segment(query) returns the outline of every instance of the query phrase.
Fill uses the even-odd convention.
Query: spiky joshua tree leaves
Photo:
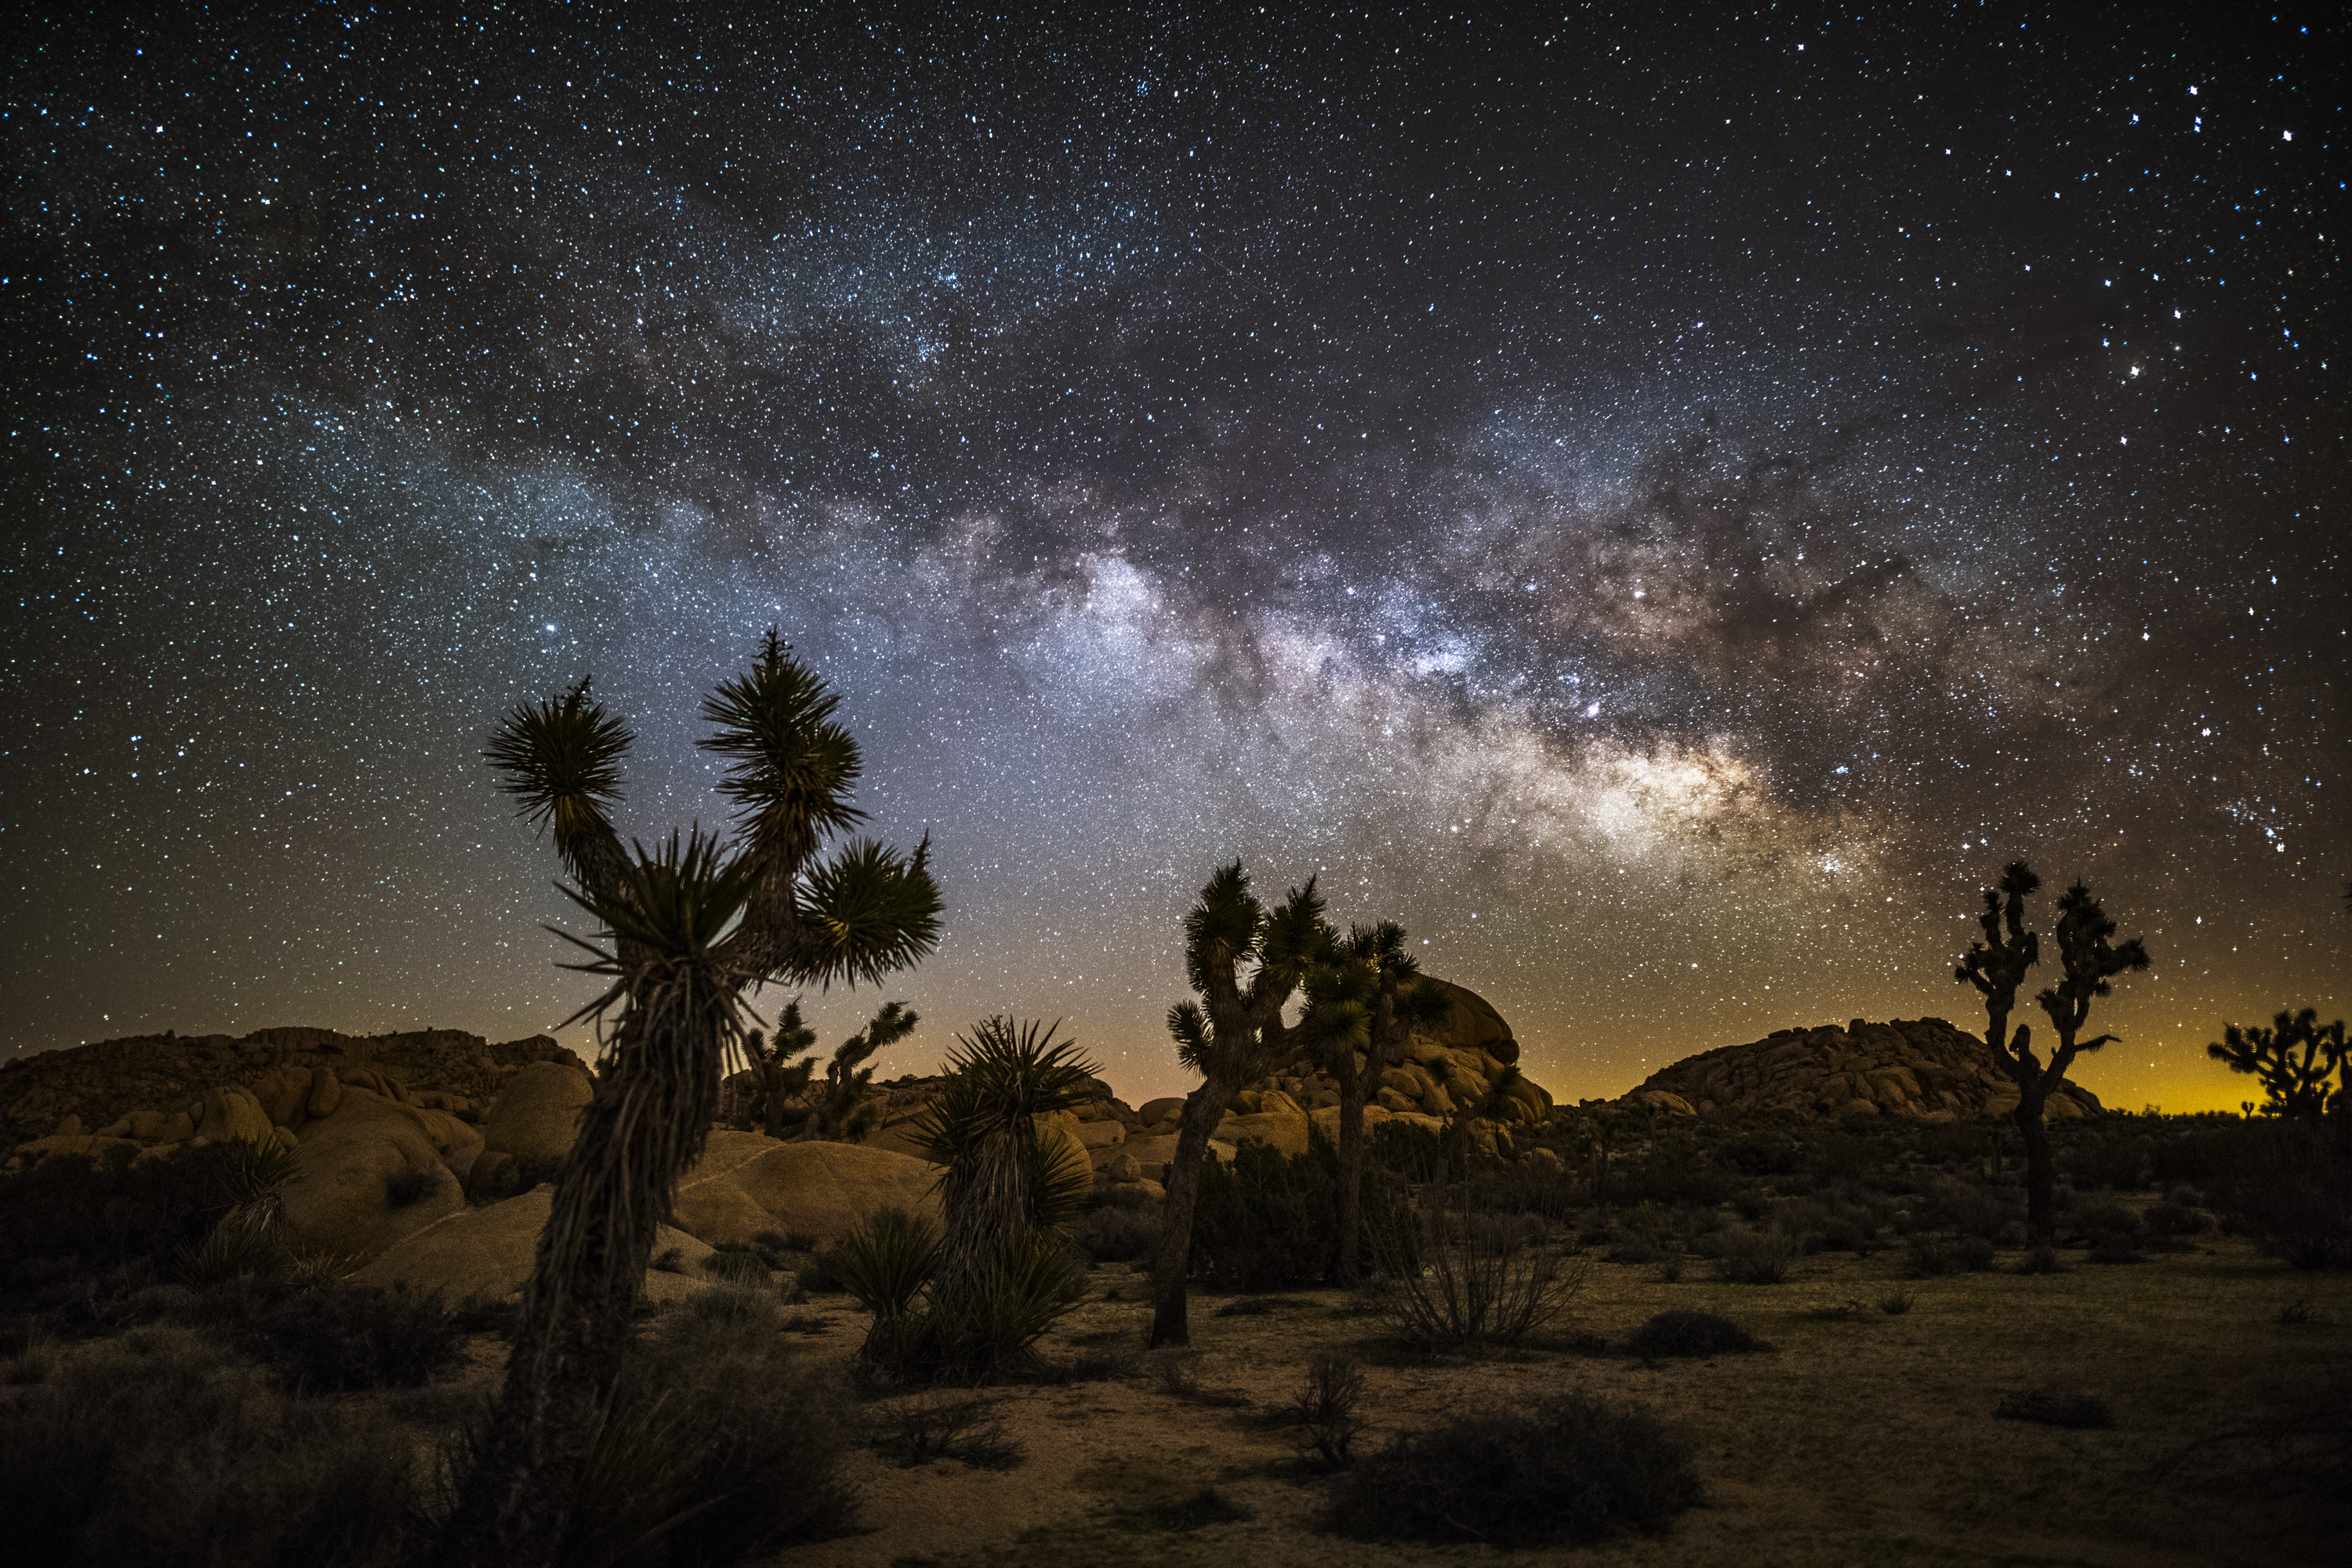
[[[2057,984],[2044,988],[2034,996],[2057,1038],[2046,1064],[2034,1051],[2029,1025],[2005,1034],[2019,987],[2040,957],[2039,934],[2025,929],[2024,900],[2039,889],[2040,879],[2022,860],[2008,865],[1998,888],[1983,892],[1982,935],[1954,969],[1956,981],[1972,984],[1983,997],[1988,1017],[1987,1044],[2021,1091],[2011,1115],[2026,1153],[2029,1232],[2035,1243],[2047,1245],[2055,1236],[2055,1169],[2043,1115],[2047,1103],[2077,1057],[2114,1042],[2113,1035],[2081,1037],[2095,999],[2110,995],[2115,976],[2150,966],[2141,941],[2112,942],[2117,926],[2080,880],[2062,894],[2054,933],[2064,974]]]
[[[2347,1058],[2346,1026],[2341,1018],[2321,1026],[2315,1009],[2307,1007],[2295,1012],[2283,1010],[2274,1016],[2273,1027],[2225,1026],[2223,1042],[2208,1045],[2208,1054],[2237,1072],[2256,1076],[2265,1090],[2264,1114],[2302,1119],[2318,1118],[2332,1109],[2344,1113],[2348,1106],[2345,1086],[2329,1081],[2340,1075],[2352,1078],[2352,1058]]]
[[[1150,1346],[1189,1344],[1186,1283],[1201,1167],[1212,1133],[1236,1092],[1294,1054],[1294,1041],[1280,1015],[1316,967],[1333,956],[1334,945],[1312,878],[1270,911],[1253,891],[1238,860],[1213,874],[1184,921],[1186,973],[1197,998],[1172,1006],[1167,1020],[1181,1062],[1204,1080],[1185,1100],[1169,1173],[1153,1279],[1155,1304]]]
[[[738,806],[735,834],[726,845],[696,831],[651,850],[625,851],[611,822],[630,732],[580,687],[510,713],[486,753],[527,822],[548,830],[575,888],[565,889],[608,931],[612,944],[583,966],[611,984],[585,1013],[611,1025],[594,1094],[562,1169],[499,1395],[443,1537],[445,1561],[486,1568],[547,1563],[559,1546],[576,1471],[595,1410],[617,1371],[657,1226],[667,1217],[677,1178],[702,1152],[724,1067],[744,1039],[744,993],[757,985],[868,982],[916,962],[935,945],[940,900],[922,846],[909,858],[861,839],[823,857],[826,839],[863,820],[848,798],[861,769],[857,743],[834,718],[839,700],[772,630],[748,674],[721,686],[703,707],[717,731],[702,743],[730,761],[722,787]]]

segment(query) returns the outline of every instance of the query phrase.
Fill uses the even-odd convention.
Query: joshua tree
[[[1973,984],[1984,997],[1988,1016],[1987,1044],[2020,1089],[2020,1100],[2011,1113],[2026,1154],[2029,1233],[2036,1243],[2046,1245],[2055,1235],[2054,1168],[2043,1111],[2076,1057],[2113,1042],[2116,1037],[2079,1037],[2094,999],[2111,994],[2114,975],[2148,967],[2148,957],[2137,938],[2113,945],[2116,924],[2079,880],[2061,897],[2056,937],[2065,974],[2056,986],[2044,988],[2035,998],[2057,1035],[2057,1045],[2045,1065],[2032,1049],[2030,1026],[2020,1025],[2012,1037],[2003,1037],[2018,986],[2039,958],[2038,934],[2023,929],[2023,900],[2039,888],[2039,879],[2021,860],[2006,867],[2000,888],[1984,892],[1983,939],[1973,943],[1954,973],[1958,982]]]
[[[1150,1343],[1153,1347],[1189,1344],[1186,1290],[1192,1228],[1202,1164],[1211,1135],[1235,1093],[1284,1059],[1292,1039],[1280,1013],[1317,964],[1333,956],[1333,943],[1312,879],[1270,912],[1252,891],[1238,860],[1213,874],[1185,920],[1185,955],[1189,982],[1200,999],[1173,1005],[1167,1019],[1182,1063],[1204,1079],[1185,1100],[1170,1172],[1154,1269],[1155,1311]]]
[[[2226,1026],[2222,1043],[2208,1044],[2208,1054],[2234,1071],[2257,1076],[2265,1091],[2267,1114],[2294,1118],[2317,1118],[2332,1108],[2344,1110],[2347,1089],[2329,1081],[2340,1072],[2348,1077],[2345,1021],[2340,1019],[2322,1027],[2315,1009],[2306,1007],[2298,1013],[2278,1012],[2272,1027]]]
[[[917,961],[935,945],[940,897],[927,867],[928,842],[909,858],[861,839],[820,860],[825,838],[862,820],[849,795],[862,767],[856,742],[833,719],[839,699],[771,632],[749,674],[722,685],[702,709],[718,731],[701,743],[730,760],[721,789],[739,805],[736,837],[727,847],[696,831],[651,852],[624,850],[606,813],[620,796],[620,764],[633,736],[581,687],[511,713],[486,753],[527,821],[547,829],[578,889],[565,890],[605,927],[614,946],[583,967],[613,982],[583,1016],[619,1015],[573,1146],[560,1170],[499,1398],[489,1418],[445,1534],[446,1559],[473,1568],[547,1564],[560,1546],[573,1482],[593,1420],[628,1345],[640,1283],[677,1179],[701,1151],[717,1102],[722,1068],[743,1037],[743,992],[758,984],[872,981]]]
[[[859,1031],[837,1047],[827,1067],[824,1085],[803,1130],[802,1138],[832,1142],[853,1141],[871,1131],[879,1121],[882,1109],[870,1098],[874,1067],[864,1064],[877,1052],[910,1035],[919,1021],[919,1016],[900,1001],[890,1001]]]
[[[1448,1005],[1441,992],[1423,984],[1401,924],[1383,922],[1370,928],[1353,927],[1333,961],[1311,973],[1307,982],[1309,1007],[1299,1026],[1324,1068],[1337,1081],[1339,1097],[1338,1278],[1342,1284],[1354,1285],[1361,1272],[1361,1213],[1364,1154],[1364,1112],[1383,1071],[1402,1061],[1412,1029],[1442,1019]]]
[[[740,1047],[749,1081],[749,1095],[754,1113],[768,1136],[781,1139],[784,1121],[793,1102],[804,1096],[812,1079],[814,1060],[807,1054],[815,1043],[815,1033],[803,1024],[797,997],[779,1011],[772,1037],[756,1027],[747,1032]]]

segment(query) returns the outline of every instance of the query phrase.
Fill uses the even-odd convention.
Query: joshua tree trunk
[[[2053,1246],[2056,1233],[2053,1157],[2043,1113],[2048,1094],[2036,1086],[2026,1088],[2011,1115],[2021,1135],[2025,1156],[2029,1238],[2034,1246]]]
[[[1218,1080],[1204,1081],[1187,1097],[1181,1115],[1178,1142],[1171,1163],[1153,1272],[1154,1316],[1149,1347],[1190,1345],[1187,1310],[1190,1247],[1202,1166],[1212,1134],[1238,1087]]]
[[[1364,1113],[1371,1071],[1371,1053],[1367,1052],[1362,1065],[1355,1070],[1338,1074],[1339,1100],[1338,1151],[1339,1179],[1337,1275],[1340,1285],[1353,1287],[1361,1278],[1362,1190],[1365,1152]]]
[[[448,1529],[448,1562],[488,1568],[532,1568],[555,1561],[572,1508],[571,1493],[596,1405],[607,1395],[632,1339],[635,1307],[659,1226],[667,1220],[677,1180],[700,1154],[717,1102],[723,1018],[733,1010],[731,985],[721,1014],[675,986],[627,1014],[614,1061],[583,1115],[580,1132],[559,1174],[551,1215],[541,1235],[502,1393]]]

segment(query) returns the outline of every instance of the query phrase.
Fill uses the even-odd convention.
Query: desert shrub
[[[1140,1193],[1133,1200],[1116,1194],[1081,1215],[1073,1228],[1072,1239],[1095,1262],[1129,1262],[1150,1258],[1156,1248],[1160,1229],[1158,1202]]]
[[[2193,1206],[2168,1199],[2151,1205],[2141,1215],[2143,1227],[2153,1237],[2167,1240],[2200,1234],[2212,1227],[2212,1218]]]
[[[750,1289],[765,1289],[772,1283],[772,1272],[765,1259],[748,1247],[740,1246],[718,1248],[701,1260],[700,1270],[706,1277],[728,1285]]]
[[[354,1287],[297,1292],[268,1306],[248,1320],[239,1344],[292,1387],[337,1390],[420,1386],[457,1362],[464,1336],[439,1292],[415,1292],[396,1285],[389,1289]]]
[[[2044,1387],[2005,1394],[1995,1407],[1996,1417],[2072,1429],[2105,1428],[2113,1425],[2111,1414],[2105,1403],[2094,1395],[2051,1387]]]
[[[938,1267],[938,1235],[928,1220],[893,1207],[881,1210],[824,1256],[836,1289],[847,1291],[864,1308],[882,1319],[906,1313]],[[802,1283],[809,1289],[818,1289],[804,1273]]]
[[[1360,1364],[1351,1357],[1328,1352],[1318,1354],[1309,1363],[1303,1389],[1286,1411],[1287,1417],[1304,1429],[1307,1443],[1327,1466],[1345,1467],[1352,1459],[1352,1445],[1367,1425],[1358,1413],[1366,1384]]]
[[[1720,1164],[1751,1178],[1793,1173],[1802,1163],[1801,1151],[1790,1140],[1759,1131],[1748,1131],[1717,1145],[1713,1156]]]
[[[942,1458],[955,1458],[977,1468],[1005,1469],[1018,1465],[1026,1456],[1023,1446],[1007,1432],[996,1401],[982,1397],[917,1394],[895,1402],[878,1416],[879,1434],[873,1446],[877,1453],[908,1469]]]
[[[684,1563],[730,1563],[771,1556],[790,1547],[843,1533],[853,1525],[854,1499],[838,1473],[850,1425],[845,1392],[837,1379],[793,1357],[780,1335],[745,1332],[727,1323],[673,1321],[633,1353],[593,1423],[557,1563],[560,1568],[659,1568]]]
[[[1535,1215],[1553,1223],[1564,1222],[1580,1202],[1584,1184],[1565,1165],[1555,1166],[1547,1162],[1523,1158],[1475,1173],[1472,1179],[1473,1200],[1480,1206],[1497,1212]]]
[[[417,1489],[406,1443],[365,1412],[286,1396],[257,1369],[231,1359],[184,1330],[142,1330],[65,1364],[47,1384],[0,1402],[0,1508],[12,1560],[55,1568],[135,1563],[152,1568],[206,1568],[227,1562],[262,1568],[392,1563],[402,1560]]]
[[[1727,1353],[1745,1353],[1768,1348],[1739,1325],[1717,1314],[1698,1310],[1675,1309],[1656,1314],[1638,1328],[1627,1342],[1630,1352],[1647,1359],[1668,1357],[1706,1357]]]
[[[2031,1248],[2020,1266],[2019,1272],[2026,1274],[2053,1274],[2061,1271],[2063,1264],[2055,1248],[2045,1244]]]
[[[1907,1313],[1915,1303],[1915,1292],[1897,1287],[1882,1295],[1877,1304],[1882,1312],[1888,1315],[1902,1315]]]
[[[1376,1539],[1485,1542],[1506,1547],[1589,1542],[1627,1526],[1655,1534],[1705,1498],[1689,1451],[1646,1412],[1608,1405],[1572,1393],[1526,1411],[1473,1415],[1399,1437],[1355,1467],[1339,1493],[1336,1522],[1348,1532]]]
[[[951,1293],[936,1289],[937,1238],[927,1221],[887,1209],[843,1241],[833,1254],[845,1288],[876,1317],[860,1356],[866,1364],[900,1380],[982,1381],[1017,1374],[1034,1368],[1035,1343],[1085,1293],[1085,1259],[1056,1235],[1043,1230],[1016,1236],[974,1267]]]
[[[1997,1254],[1991,1242],[1979,1236],[1945,1237],[1916,1233],[1906,1238],[1905,1252],[1907,1274],[1914,1279],[1935,1278],[1966,1271],[1979,1272],[1991,1268]]]
[[[673,1338],[719,1335],[777,1330],[780,1325],[779,1300],[773,1292],[753,1286],[720,1282],[694,1291],[670,1307],[666,1330]]]
[[[1990,1240],[1998,1237],[2015,1221],[2017,1211],[2013,1197],[1969,1182],[1938,1175],[1910,1203],[1911,1227],[1919,1230],[1937,1230]]]
[[[2209,1191],[2227,1229],[2253,1237],[2269,1252],[2300,1270],[2352,1265],[2352,1117],[2332,1116],[2318,1123],[2293,1118],[2228,1126],[2210,1138]]]
[[[1788,1233],[1776,1229],[1761,1233],[1743,1230],[1727,1231],[1717,1240],[1716,1265],[1719,1278],[1730,1282],[1761,1285],[1785,1282],[1801,1251],[1798,1240]]]
[[[1393,1213],[1371,1237],[1373,1256],[1389,1279],[1381,1300],[1384,1320],[1392,1334],[1412,1343],[1432,1346],[1480,1342],[1515,1343],[1563,1313],[1583,1279],[1582,1265],[1528,1240],[1525,1230],[1454,1206],[1442,1190],[1423,1214]]]
[[[1214,1487],[1206,1487],[1183,1499],[1149,1506],[1133,1511],[1127,1519],[1129,1525],[1186,1533],[1210,1524],[1245,1521],[1254,1515]]]
[[[1205,1162],[1202,1170],[1193,1224],[1191,1265],[1194,1277],[1208,1289],[1255,1291],[1312,1287],[1329,1278],[1337,1249],[1337,1156],[1320,1146],[1306,1154],[1287,1158],[1264,1140],[1244,1139],[1232,1162]]]

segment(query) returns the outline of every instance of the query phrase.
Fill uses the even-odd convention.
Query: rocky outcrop
[[[72,1136],[127,1140],[143,1148],[200,1137],[263,1136],[274,1126],[298,1135],[306,1121],[332,1114],[345,1085],[357,1085],[386,1098],[470,1120],[478,1117],[513,1075],[533,1062],[563,1061],[581,1067],[577,1056],[543,1035],[494,1045],[477,1036],[443,1029],[355,1037],[319,1028],[263,1029],[247,1037],[152,1035],[14,1057],[0,1068],[0,1157],[53,1152],[22,1147],[72,1129]],[[259,1126],[217,1092],[235,1089],[249,1099],[263,1119]]]
[[[1675,1114],[1770,1110],[1846,1116],[1898,1116],[1938,1121],[2010,1112],[2018,1104],[2018,1091],[1983,1040],[1940,1018],[1872,1023],[1856,1018],[1845,1026],[1780,1030],[1762,1040],[1720,1048],[1682,1059],[1647,1079],[1623,1099]],[[2053,1121],[2095,1115],[2102,1110],[2092,1092],[2070,1082],[2053,1094],[2044,1113]]]
[[[421,1290],[440,1290],[452,1301],[478,1296],[503,1298],[520,1290],[533,1271],[537,1243],[551,1210],[552,1187],[545,1185],[485,1208],[460,1208],[400,1240],[351,1277],[356,1284],[383,1287],[404,1285]],[[674,1300],[709,1284],[698,1267],[714,1249],[677,1229],[663,1226],[656,1237],[655,1257],[674,1268],[649,1269],[644,1278],[645,1294],[653,1300]]]
[[[713,1131],[704,1154],[678,1184],[672,1223],[705,1243],[747,1242],[762,1232],[807,1236],[822,1243],[835,1242],[884,1207],[936,1216],[939,1168],[907,1155],[876,1148],[822,1142],[781,1142],[756,1132]]]

